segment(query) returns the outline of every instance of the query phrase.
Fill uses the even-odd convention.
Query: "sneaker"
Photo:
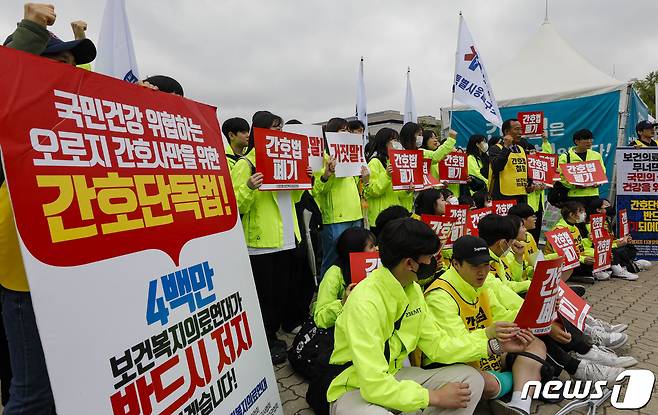
[[[519,408],[517,408],[499,399],[495,399],[497,400],[490,401],[490,407],[492,411],[492,414],[499,415],[529,415],[529,413]]]
[[[622,373],[625,369],[621,368],[611,367],[586,360],[582,360],[579,365],[573,377],[580,380],[597,382],[595,381],[606,381],[610,385],[614,384],[618,375]]]
[[[592,337],[593,342],[598,346],[602,346],[611,349],[615,350],[625,345],[629,339],[627,334],[623,333],[614,333],[616,332],[609,333],[601,329],[597,329],[587,330],[587,326],[585,332],[585,333]]]
[[[592,274],[594,278],[598,281],[602,281],[609,280],[611,277],[612,272],[600,271]]]
[[[602,329],[609,333],[620,333],[624,331],[628,328],[628,324],[614,324],[595,318],[590,315],[588,315],[586,319],[586,325],[590,327],[590,330],[598,328]]]
[[[652,265],[653,264],[649,261],[645,260],[635,260],[634,263],[640,270],[645,270],[651,267]]]
[[[612,276],[618,278],[619,278],[630,281],[634,281],[638,279],[639,277],[638,275],[630,272],[620,265],[612,265],[611,269],[612,271]]]
[[[607,366],[622,368],[632,367],[638,363],[636,359],[630,356],[617,356],[612,350],[594,345],[591,348],[586,354],[580,354],[576,353],[577,357],[582,360],[586,360]]]

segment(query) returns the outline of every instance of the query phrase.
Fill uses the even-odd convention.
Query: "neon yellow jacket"
[[[545,201],[546,201],[545,194],[545,190],[536,190],[536,191],[529,193],[527,199],[529,204],[533,209],[536,213],[540,210],[544,211]],[[547,141],[543,141],[541,148],[543,153],[552,154],[554,153],[552,145]]]
[[[483,166],[480,160],[473,155],[469,154],[468,157],[468,174],[472,176],[476,177],[483,181],[486,185],[488,191],[488,179],[482,175],[481,171],[480,171]]]
[[[254,248],[278,248],[283,246],[283,225],[278,205],[276,191],[261,191],[257,189],[253,190],[246,185],[252,174],[252,166],[249,161],[255,165],[255,153],[253,149],[244,157],[249,160],[241,159],[234,165],[231,175],[239,211],[242,216],[242,223],[247,246]],[[303,191],[292,191],[291,195],[294,229],[297,242],[301,240],[294,204],[301,199]]]
[[[599,187],[576,188],[576,186],[567,182],[562,174],[562,184],[569,189],[568,194],[569,197],[584,197],[599,196]],[[570,163],[585,161],[598,160],[601,164],[604,173],[606,173],[605,164],[603,163],[601,154],[591,149],[587,150],[586,160],[582,160],[575,152],[573,147],[568,150],[570,157]],[[566,164],[567,162],[567,156],[566,153],[559,156],[559,165]]]
[[[370,171],[370,179],[368,185],[364,186],[363,191],[368,204],[368,219],[371,226],[374,226],[377,216],[385,209],[391,206],[400,204],[399,196],[407,191],[393,191],[391,178],[387,172],[385,167],[378,158],[372,158],[368,164]],[[413,194],[412,196],[412,204],[413,202]]]
[[[506,279],[503,274],[502,279],[497,275],[498,269],[505,270],[502,265],[495,268],[491,267],[489,273],[482,288],[486,288],[490,290],[504,307],[511,310],[516,310],[520,308],[524,300],[511,288],[502,281]],[[490,249],[490,254],[495,262],[498,259]]]
[[[490,249],[490,256],[492,257],[492,261],[490,264],[490,270],[506,285],[516,293],[521,293],[527,291],[531,282],[522,279],[523,269],[522,265],[516,262],[513,256],[511,262],[509,261],[507,256],[499,257],[492,251]]]
[[[337,318],[341,312],[343,307],[342,300],[346,287],[341,268],[333,264],[326,272],[321,282],[318,290],[317,299],[314,306],[313,315],[314,321],[317,327],[326,329],[334,326]]]
[[[416,382],[408,380],[399,381],[393,376],[399,371],[408,355],[418,347],[429,357],[436,361],[447,364],[475,360],[488,356],[487,342],[466,342],[448,335],[444,329],[437,324],[428,312],[426,303],[419,285],[413,282],[404,288],[387,268],[383,267],[374,271],[354,288],[335,324],[335,344],[330,363],[340,365],[350,362],[354,363],[333,380],[327,392],[327,400],[332,403],[347,392],[358,388],[364,400],[379,406],[404,412],[411,412],[426,408],[429,403],[429,391]],[[387,361],[384,355],[384,344],[388,341],[391,358]],[[399,330],[394,331],[395,322],[403,315]]]
[[[363,218],[361,202],[358,186],[359,177],[348,177],[338,178],[333,174],[325,183],[321,178],[325,171],[326,166],[315,174],[314,186],[311,193],[321,211],[322,215],[323,224],[331,224],[355,221]],[[325,160],[329,159],[325,153]]]

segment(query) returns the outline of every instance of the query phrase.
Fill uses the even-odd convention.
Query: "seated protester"
[[[451,266],[444,274],[427,288],[425,294],[428,310],[439,326],[446,330],[450,336],[461,339],[465,342],[474,341],[487,341],[495,344],[492,349],[499,350],[499,354],[473,362],[464,362],[482,371],[485,379],[484,399],[498,398],[513,390],[511,403],[503,405],[510,407],[509,413],[526,414],[530,412],[531,398],[521,399],[521,393],[526,382],[540,380],[541,363],[529,358],[512,354],[502,355],[506,342],[515,341],[520,331],[514,320],[518,310],[509,310],[501,305],[490,291],[482,287],[488,275],[491,258],[486,242],[478,237],[467,235],[459,238],[454,244]],[[546,356],[546,348],[543,342],[536,338],[528,331],[524,331],[530,341],[523,350],[544,359]],[[429,368],[436,364],[426,357],[423,362],[423,367]]]
[[[423,214],[428,215],[436,215],[440,216],[445,214],[446,206],[450,201],[457,205],[458,203],[451,190],[444,188],[439,189],[427,189],[419,192],[415,202],[415,214],[419,219]],[[451,250],[449,249],[442,248],[439,254],[439,269],[446,269],[449,265]]]
[[[527,204],[518,204],[511,207],[508,212],[508,216],[515,216],[521,219],[523,226],[526,230],[524,234],[525,238],[519,239],[525,243],[524,248],[524,254],[523,259],[525,263],[525,272],[524,279],[532,279],[532,275],[534,271],[534,267],[538,258],[539,250],[531,231],[535,229],[537,225],[537,217],[533,208]]]
[[[525,242],[527,231],[520,217],[507,215],[507,217],[516,232],[516,237],[512,242],[510,252],[505,256],[500,258],[505,268],[505,274],[508,280],[514,283],[524,283],[524,285],[519,285],[513,289],[523,292],[528,290],[532,276],[532,268],[529,263],[525,261]],[[527,276],[530,270],[530,277]]]
[[[398,196],[405,197],[407,190],[395,191],[392,187],[391,175],[392,169],[388,155],[388,149],[401,148],[398,138],[398,134],[395,130],[388,128],[383,128],[377,132],[372,140],[369,148],[369,152],[366,157],[368,161],[368,167],[370,171],[370,179],[367,185],[363,186],[363,192],[368,204],[368,220],[372,231],[376,236],[379,228],[375,226],[378,215],[385,209],[391,206],[402,204]]]
[[[651,262],[644,260],[636,260],[637,249],[633,246],[630,234],[624,238],[616,239],[610,221],[615,217],[615,210],[607,199],[596,199],[587,207],[586,232],[588,240],[584,241],[585,245],[592,246],[591,234],[590,217],[593,214],[606,214],[606,219],[604,223],[604,228],[613,239],[612,250],[612,266],[610,270],[603,271],[607,276],[611,275],[620,278],[628,279],[629,277],[633,279],[637,272],[647,269],[651,266]]]
[[[337,240],[336,249],[338,256],[336,263],[329,268],[320,284],[316,301],[313,312],[314,321],[317,327],[326,329],[334,326],[337,317],[341,312],[343,306],[355,284],[351,283],[350,252],[373,252],[377,250],[373,233],[363,228],[347,228]]]
[[[402,206],[397,205],[395,206],[391,206],[383,210],[377,217],[375,222],[376,228],[381,229],[389,222],[395,219],[405,218],[410,217],[415,217],[407,209]]]
[[[477,209],[481,209],[487,207],[492,207],[492,201],[488,192],[483,190],[473,193],[472,197],[475,205],[476,210]]]
[[[463,361],[475,361],[492,355],[484,333],[469,342],[449,336],[429,315],[422,291],[416,282],[432,272],[432,260],[439,247],[439,241],[434,232],[425,224],[409,217],[388,222],[380,232],[379,245],[382,267],[374,271],[353,289],[335,324],[335,347],[330,361],[334,366],[336,375],[329,385],[326,395],[334,415],[352,414],[413,412],[423,410],[423,414],[472,414],[481,396],[484,382],[477,370],[465,365],[453,365],[428,370],[415,367],[402,367],[408,355],[418,347],[432,360],[448,364]],[[518,350],[531,340],[521,336],[517,341],[509,342],[510,348]],[[308,394],[314,397],[320,388],[311,383]]]
[[[236,162],[244,155],[244,150],[249,146],[250,128],[249,124],[245,119],[236,117],[228,119],[222,124],[222,132],[229,144],[224,146],[229,169],[232,170]]]
[[[472,135],[469,139],[466,149],[468,156],[468,174],[473,177],[481,181],[484,187],[482,191],[488,193],[489,158],[488,153],[489,147],[485,136],[481,135]]]

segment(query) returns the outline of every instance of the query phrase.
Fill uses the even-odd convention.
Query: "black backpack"
[[[563,203],[567,201],[569,189],[563,185],[560,181],[554,183],[553,187],[548,191],[547,195],[547,199],[550,204],[559,208]],[[567,151],[567,163],[571,163],[569,151]]]
[[[311,315],[302,325],[300,330],[294,339],[290,348],[287,353],[289,362],[295,371],[310,381],[324,374],[330,367],[329,362],[334,346],[334,327],[327,329],[318,328],[314,322],[313,318]]]

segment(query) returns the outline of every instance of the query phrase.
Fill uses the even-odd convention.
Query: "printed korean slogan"
[[[531,284],[515,320],[519,327],[529,329],[536,335],[550,333],[551,325],[557,316],[557,302],[559,291],[560,276],[562,272],[562,265],[563,259],[560,257],[550,260],[538,261],[536,265]]]
[[[256,171],[263,173],[263,182],[259,190],[308,190],[312,188],[311,179],[307,174],[308,160],[308,138],[302,135],[281,131],[258,128],[254,128],[254,145],[256,153]]]
[[[259,407],[262,414],[282,413],[242,230],[214,107],[5,48],[0,48],[0,145],[24,262],[58,413],[103,415],[205,413],[242,414]]]
[[[358,283],[364,279],[373,271],[381,266],[381,261],[378,252],[351,252],[350,257],[351,283]]]
[[[418,186],[422,186],[424,182],[423,171],[423,154],[421,150],[398,150],[388,149],[389,158],[392,168],[391,176],[392,188],[395,190],[406,190]]]

